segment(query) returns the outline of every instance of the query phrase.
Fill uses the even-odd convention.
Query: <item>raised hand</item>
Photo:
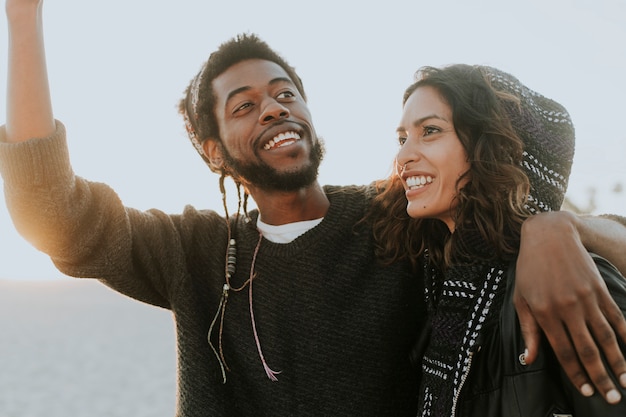
[[[17,142],[36,137],[47,137],[55,131],[55,125],[52,110],[47,73],[44,45],[42,16],[43,0],[6,0],[6,11],[9,30],[8,64],[7,106],[6,139],[11,142]]]

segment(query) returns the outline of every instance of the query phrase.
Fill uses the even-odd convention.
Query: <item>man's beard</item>
[[[222,150],[223,156],[231,176],[244,179],[248,183],[266,191],[277,191],[292,192],[308,186],[312,184],[317,180],[319,167],[323,159],[325,151],[323,140],[319,137],[318,140],[313,144],[308,163],[305,167],[296,171],[280,172],[262,161],[257,163],[251,162],[246,162],[233,158],[222,144]]]

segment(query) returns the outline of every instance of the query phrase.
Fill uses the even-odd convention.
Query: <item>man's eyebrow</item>
[[[227,97],[226,98],[226,102],[227,102],[233,97],[243,92],[251,89],[251,87],[249,86],[244,86],[235,89],[228,93]]]
[[[253,87],[249,86],[243,86],[233,90],[227,95],[226,102],[227,102],[233,97],[236,95],[251,89]],[[286,77],[278,77],[269,81],[268,85],[273,85],[279,83],[288,83],[295,86],[293,82],[290,78]]]
[[[273,79],[268,83],[271,85],[278,83],[284,82],[294,85],[293,81],[290,78],[286,77],[278,77]]]

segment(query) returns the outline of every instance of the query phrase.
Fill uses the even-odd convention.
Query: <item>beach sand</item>
[[[70,279],[51,281],[22,281],[0,280],[0,417],[124,417],[173,416],[175,400],[175,340],[173,322],[170,311],[143,304],[116,293],[94,280]]]

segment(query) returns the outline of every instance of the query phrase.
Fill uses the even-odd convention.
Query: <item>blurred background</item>
[[[179,213],[185,204],[222,210],[216,175],[210,172],[189,144],[176,106],[186,86],[208,56],[221,43],[241,32],[256,32],[291,63],[303,79],[316,129],[326,142],[327,154],[319,175],[322,184],[364,184],[387,175],[398,147],[395,131],[401,113],[401,96],[419,66],[463,63],[491,65],[512,73],[529,87],[563,104],[570,112],[577,131],[577,150],[567,199],[579,210],[594,213],[625,213],[626,133],[622,127],[626,84],[626,0],[539,0],[519,1],[497,0],[420,2],[393,0],[358,3],[322,0],[295,4],[245,1],[216,3],[187,0],[153,2],[148,0],[93,2],[74,0],[47,1],[43,9],[49,71],[55,116],[66,124],[74,171],[85,178],[110,184],[128,206],[143,209],[154,208]],[[0,279],[64,279],[43,256],[15,233],[4,204],[0,204]],[[0,56],[6,56],[6,20],[0,20]],[[0,79],[6,72],[6,59],[0,59]],[[0,97],[6,95],[6,83],[0,80]]]

